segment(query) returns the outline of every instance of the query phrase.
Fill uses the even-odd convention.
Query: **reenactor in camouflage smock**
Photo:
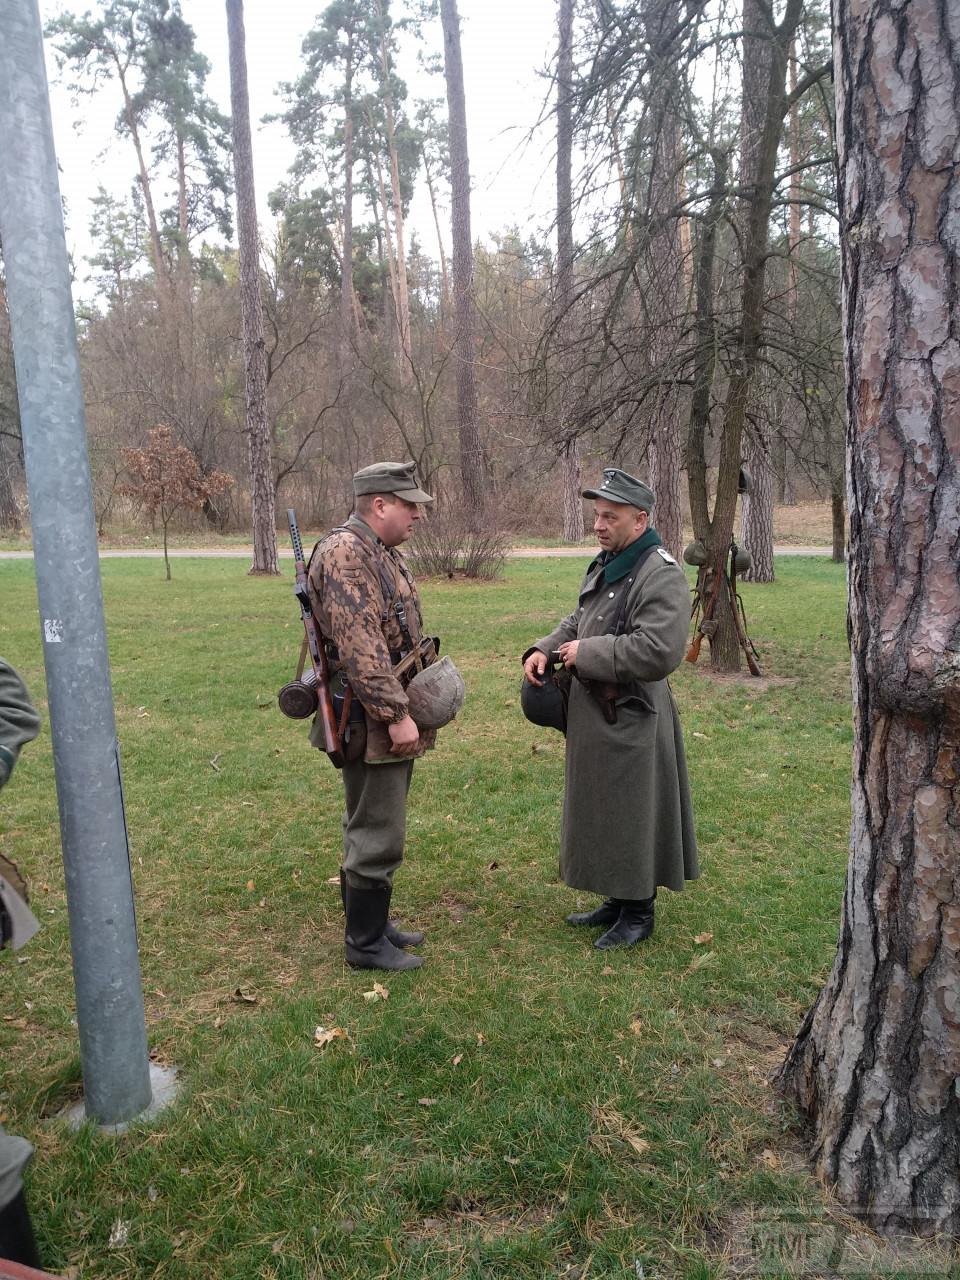
[[[40,1264],[23,1190],[22,1174],[33,1153],[33,1148],[25,1139],[7,1134],[0,1125],[0,1258],[39,1268]],[[22,680],[10,665],[0,658],[0,789],[6,783],[12,772],[22,746],[37,736],[39,721]],[[9,943],[15,950],[31,937],[37,926],[21,894],[22,884],[12,864],[0,856],[0,951]]]
[[[397,547],[410,536],[420,515],[420,506],[434,500],[419,487],[414,464],[377,463],[354,475],[355,510],[343,528],[335,530],[314,549],[309,568],[310,593],[316,619],[327,643],[333,693],[350,684],[357,718],[351,721],[342,774],[346,805],[341,883],[346,920],[345,948],[347,961],[355,967],[397,970],[418,967],[422,960],[403,949],[423,942],[423,934],[403,932],[388,918],[393,877],[403,858],[407,798],[414,760],[434,746],[436,730],[419,730],[409,713],[408,697],[393,668],[422,638],[422,613],[417,587]],[[322,737],[316,725],[310,740],[322,748]]]

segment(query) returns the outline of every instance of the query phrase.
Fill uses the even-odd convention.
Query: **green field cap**
[[[604,498],[611,502],[631,505],[649,513],[654,505],[654,493],[646,484],[618,468],[604,468],[603,479],[599,488],[583,490],[582,496],[586,498]]]
[[[353,488],[355,496],[370,494],[394,494],[407,502],[427,504],[433,503],[434,498],[420,488],[415,467],[415,462],[401,463],[375,463],[360,470],[353,477]]]

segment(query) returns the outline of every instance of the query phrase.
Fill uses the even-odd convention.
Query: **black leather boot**
[[[654,932],[654,897],[641,900],[623,900],[619,902],[620,912],[616,923],[595,941],[594,946],[599,949],[607,949],[620,946],[628,946],[649,938]]]
[[[37,1250],[31,1222],[24,1194],[22,1190],[17,1197],[0,1211],[0,1258],[40,1270],[41,1264]]]
[[[345,887],[345,911],[346,917],[345,954],[348,964],[356,968],[397,971],[419,967],[423,958],[405,952],[392,943],[386,935],[391,891],[388,885],[370,889],[359,889],[346,882]]]
[[[567,923],[574,926],[580,926],[593,927],[614,924],[620,917],[620,903],[608,897],[600,906],[589,912],[572,913],[565,918]]]
[[[425,935],[419,931],[405,931],[400,929],[396,921],[388,919],[385,934],[387,938],[394,946],[402,948],[421,946],[425,939]],[[345,873],[341,868],[340,875],[341,896],[346,914],[346,880]]]

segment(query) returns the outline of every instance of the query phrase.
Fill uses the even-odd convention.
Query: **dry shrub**
[[[464,512],[459,509],[430,515],[417,526],[412,547],[412,559],[417,573],[422,576],[439,576],[452,577],[458,573],[468,578],[489,580],[495,578],[500,572],[511,541],[507,533],[485,526],[478,529],[471,528]]]

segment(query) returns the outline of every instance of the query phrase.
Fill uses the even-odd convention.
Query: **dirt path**
[[[598,548],[561,546],[563,547],[516,547],[507,552],[509,558],[581,558],[586,560],[597,553]],[[169,549],[170,559],[191,558],[213,558],[252,559],[252,547],[224,547],[220,548],[183,548]],[[99,553],[101,559],[149,558],[158,559],[163,557],[162,549],[130,548],[103,548]],[[808,546],[774,545],[774,556],[831,556],[830,546]],[[28,560],[34,558],[31,550],[0,551],[0,560]],[[281,559],[292,559],[292,550],[280,547],[278,554]]]

